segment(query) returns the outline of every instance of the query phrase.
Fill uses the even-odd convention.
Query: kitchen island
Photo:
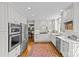
[[[34,41],[37,42],[50,42],[51,41],[50,38],[50,34],[48,33],[38,33],[40,34],[35,34],[34,37],[35,38]]]

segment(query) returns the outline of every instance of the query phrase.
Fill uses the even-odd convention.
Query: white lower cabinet
[[[50,35],[48,34],[35,34],[35,38],[34,41],[37,42],[50,42]]]
[[[69,43],[62,40],[61,41],[61,52],[63,55],[63,56],[67,57],[69,52]]]
[[[76,57],[79,57],[79,44],[73,44],[73,49],[74,47],[73,51],[73,55]]]
[[[79,43],[65,42],[67,41],[61,40],[61,53],[62,53],[64,57],[79,57]]]
[[[9,57],[18,57],[16,56],[20,55],[20,45],[18,46],[11,51],[9,53]]]
[[[51,40],[54,45],[55,47],[56,45],[56,36],[55,35],[51,35]]]

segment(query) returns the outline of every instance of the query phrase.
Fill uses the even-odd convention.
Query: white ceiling
[[[11,3],[11,4],[15,5],[16,8],[26,15],[30,14],[28,15],[34,15],[35,17],[39,17],[40,18],[41,17],[45,17],[43,18],[48,17],[60,12],[60,10],[64,10],[63,9],[68,7],[71,3],[72,2],[15,2]],[[29,10],[26,8],[31,7],[31,9]]]

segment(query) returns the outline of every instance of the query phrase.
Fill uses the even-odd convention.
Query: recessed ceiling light
[[[59,10],[62,12],[64,10]]]
[[[32,7],[28,7],[29,11],[31,8]]]

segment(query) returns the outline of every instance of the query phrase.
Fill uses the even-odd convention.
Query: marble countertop
[[[60,39],[70,43],[74,43],[79,44],[79,41],[76,41],[68,38],[62,35],[58,36],[55,36],[59,38],[60,38]]]
[[[58,36],[62,34],[58,33],[51,33],[51,35],[55,35]]]

